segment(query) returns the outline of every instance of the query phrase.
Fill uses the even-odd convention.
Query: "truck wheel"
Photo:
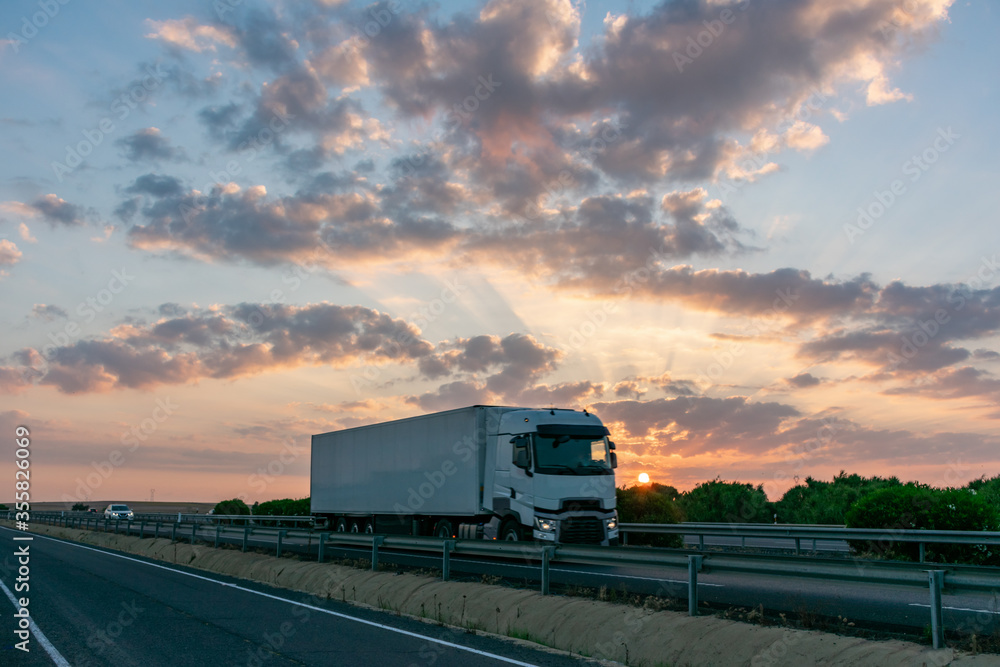
[[[374,534],[374,525],[373,520],[370,519],[366,520],[365,519],[363,532],[366,534]]]
[[[336,523],[335,531],[343,533],[347,531],[346,520],[343,518],[339,518]]]
[[[521,541],[522,537],[520,525],[516,522],[512,520],[508,520],[501,528],[501,540],[506,541]]]
[[[353,533],[359,533],[359,525],[357,520],[352,520],[350,527],[350,532]]]
[[[434,536],[441,538],[451,538],[453,535],[452,523],[448,519],[443,519],[438,521],[434,529]]]

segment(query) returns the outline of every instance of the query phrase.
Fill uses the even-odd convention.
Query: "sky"
[[[633,484],[640,473],[684,491],[713,478],[763,485],[772,501],[805,477],[828,479],[841,470],[952,487],[1000,473],[1000,246],[996,209],[1000,45],[996,5],[986,0],[825,0],[614,2],[555,0],[369,4],[337,0],[83,3],[76,0],[9,0],[0,7],[0,193],[0,427],[11,439],[18,425],[31,430],[31,496],[36,500],[258,501],[308,495],[310,434],[476,404],[587,408],[603,418],[619,447],[618,485]],[[12,452],[0,461],[0,477],[14,479]]]

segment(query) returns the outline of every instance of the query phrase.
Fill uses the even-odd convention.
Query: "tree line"
[[[617,489],[619,520],[624,523],[674,523],[685,522],[816,524],[842,525],[851,528],[874,528],[889,531],[905,529],[1000,531],[1000,475],[990,478],[981,477],[960,488],[938,488],[916,482],[903,483],[896,477],[866,477],[842,471],[829,482],[810,477],[788,490],[778,501],[769,501],[762,485],[716,480],[701,483],[689,491],[679,493],[675,487],[655,483]],[[937,545],[927,545],[927,560],[1000,565],[1000,553],[988,547]],[[852,551],[861,555],[903,560],[918,560],[919,545],[885,540],[851,543]],[[635,536],[629,538],[630,544],[642,543],[657,546],[681,546],[680,536]]]

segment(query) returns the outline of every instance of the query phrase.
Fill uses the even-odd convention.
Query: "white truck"
[[[618,544],[615,484],[616,453],[607,428],[595,415],[584,411],[487,406],[480,405],[311,436],[311,513],[338,531],[386,534],[426,535],[464,539],[538,540],[551,543]]]

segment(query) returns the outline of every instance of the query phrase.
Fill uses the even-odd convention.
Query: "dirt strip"
[[[898,640],[874,641],[819,632],[757,626],[708,616],[695,618],[674,611],[654,611],[611,603],[476,583],[444,582],[431,577],[404,573],[374,572],[326,563],[309,562],[197,545],[40,525],[32,525],[33,532],[156,559],[355,604],[379,608],[456,627],[532,641],[561,651],[638,666],[690,665],[733,666],[871,665],[880,667],[956,665],[974,667],[1000,664],[1000,657],[993,655],[968,655],[949,649],[937,650]]]

